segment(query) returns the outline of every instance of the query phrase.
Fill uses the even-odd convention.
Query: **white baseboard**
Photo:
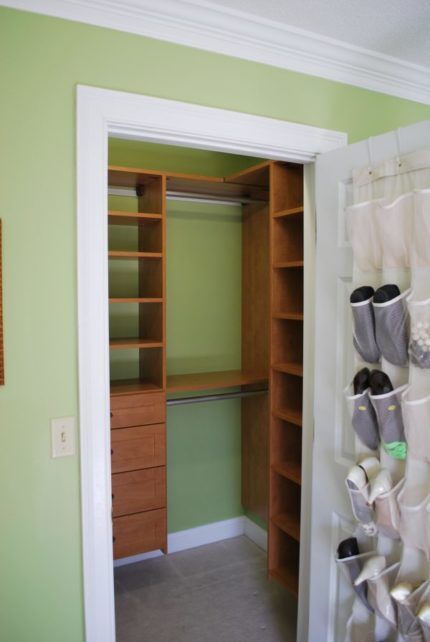
[[[244,518],[244,535],[247,537],[263,550],[267,552],[268,544],[268,538],[267,531],[245,516]]]
[[[245,516],[240,516],[235,518],[229,519],[176,532],[168,535],[168,547],[169,553],[173,553],[243,535],[247,536],[251,540],[263,550],[267,550],[267,532]],[[118,567],[154,558],[164,554],[159,550],[124,558],[114,561],[114,567]]]

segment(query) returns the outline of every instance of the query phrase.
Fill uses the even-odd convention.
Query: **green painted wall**
[[[0,617],[2,638],[15,642],[82,642],[83,622],[78,458],[50,460],[49,417],[77,414],[76,264],[75,189],[75,92],[77,83],[146,94],[236,110],[347,131],[350,142],[430,117],[429,107],[316,78],[127,34],[0,8],[0,214],[4,223],[4,288],[6,385],[0,392],[0,464],[3,516],[0,532]]]

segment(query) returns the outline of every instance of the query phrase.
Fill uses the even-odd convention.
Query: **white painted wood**
[[[314,427],[313,404],[314,394],[315,312],[315,205],[314,164],[304,166],[304,302],[304,319],[303,334],[304,338],[303,355],[303,400],[302,423],[302,474],[301,497],[300,544],[300,572],[298,614],[298,642],[302,640],[308,640],[309,605],[310,540],[312,501],[312,458]]]
[[[345,236],[344,208],[348,200],[352,170],[398,156],[396,133],[391,132],[372,139],[370,146],[372,158],[369,158],[369,145],[364,141],[320,156],[316,163],[317,241],[316,266],[316,333],[314,410],[315,426],[313,461],[310,594],[309,612],[310,616],[309,640],[343,642],[345,629],[345,609],[338,609],[338,604],[345,601],[339,592],[339,583],[334,558],[340,532],[339,525],[351,522],[351,512],[344,482],[348,468],[354,461],[353,433],[343,400],[343,390],[353,376],[351,316],[348,309],[352,268],[352,253]],[[406,153],[430,145],[430,120],[402,129],[399,133],[401,153]]]
[[[293,161],[310,161],[323,151],[341,146],[346,140],[345,134],[250,115],[126,93],[79,86],[77,91],[78,295],[80,424],[82,527],[86,642],[111,642],[115,641],[111,512],[111,485],[109,423],[108,295],[107,276],[107,143],[109,134],[122,134],[138,139],[243,154]],[[301,592],[305,595],[308,589],[307,577],[303,577]],[[306,551],[309,532],[303,532],[303,545]],[[303,476],[310,476],[310,467],[305,464]]]
[[[254,522],[245,516],[244,519],[244,535],[247,537],[263,550],[267,552],[268,544],[268,536],[267,531],[259,526]]]
[[[355,46],[340,39],[334,39],[245,12],[232,11],[210,2],[199,3],[188,0],[165,0],[155,3],[150,0],[15,0],[0,0],[1,5],[136,34],[296,71],[424,103],[430,104],[430,67],[415,64],[374,51]]]

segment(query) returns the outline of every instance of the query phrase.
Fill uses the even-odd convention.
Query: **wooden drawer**
[[[111,396],[111,429],[150,424],[164,423],[166,416],[166,400],[165,393],[160,392],[151,393],[127,395]]]
[[[112,476],[112,508],[114,517],[136,513],[148,510],[166,507],[166,471],[165,467],[160,467],[117,474]]]
[[[166,509],[158,509],[126,516],[114,518],[113,523],[113,546],[115,559],[131,556],[150,551],[161,549],[166,553],[167,541]]]
[[[166,437],[165,424],[155,424],[157,425],[140,426],[111,431],[111,457],[112,473],[116,473],[155,467],[160,466],[165,466],[166,462]]]

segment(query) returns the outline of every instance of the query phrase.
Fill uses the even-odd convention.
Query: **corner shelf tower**
[[[270,334],[270,413],[269,436],[269,529],[268,562],[269,576],[281,582],[293,593],[298,594],[300,542],[301,471],[303,368],[303,173],[302,166],[276,162],[271,164],[270,189],[270,307],[271,311]]]

